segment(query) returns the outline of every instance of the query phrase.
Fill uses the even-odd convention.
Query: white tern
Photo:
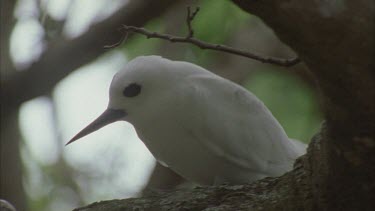
[[[173,61],[157,56],[140,56],[129,62],[122,71],[115,74],[110,86],[110,94],[108,108],[95,120],[70,140],[68,144],[115,121],[123,120],[131,123],[135,128],[137,134],[157,160],[188,180],[201,185],[232,184],[239,184],[254,181],[269,176],[279,176],[291,169],[296,158],[305,153],[305,145],[297,141],[290,140],[279,123],[261,101],[254,95],[240,86],[208,71],[201,67],[191,63],[179,61]]]

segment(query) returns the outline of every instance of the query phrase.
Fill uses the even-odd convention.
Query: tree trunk
[[[0,154],[0,199],[4,199],[8,201],[15,206],[18,210],[26,210],[26,198],[25,193],[23,188],[22,165],[20,153],[20,146],[21,140],[18,122],[18,114],[17,110],[6,111],[1,107],[1,131]]]
[[[273,29],[280,39],[294,49],[309,68],[315,77],[321,92],[321,98],[326,119],[326,127],[321,132],[322,139],[318,155],[311,162],[311,175],[313,204],[319,209],[374,210],[375,206],[375,162],[374,121],[375,117],[374,102],[375,97],[374,82],[374,54],[374,14],[375,10],[374,1],[308,1],[304,0],[284,1],[246,1],[234,0],[238,5],[246,11],[256,14],[260,17]]]
[[[20,210],[26,210],[26,198],[22,183],[23,183],[21,158],[20,151],[20,143],[21,138],[19,128],[17,107],[11,108],[7,106],[4,97],[1,98],[0,117],[0,123],[1,121],[0,130],[1,135],[0,138],[0,199],[4,199],[10,202]],[[15,23],[15,20],[13,14],[16,1],[0,1],[0,16],[1,14],[0,23],[0,29],[1,33],[0,40],[0,58],[1,80],[1,96],[4,96],[3,82],[14,73],[14,68],[10,56],[10,36]]]
[[[293,49],[310,69],[319,87],[321,100],[326,119],[319,133],[313,138],[306,155],[297,160],[294,170],[278,178],[267,178],[251,184],[232,186],[207,187],[190,190],[178,190],[167,193],[160,193],[142,198],[110,201],[95,203],[79,210],[221,210],[375,210],[375,143],[374,139],[375,119],[374,93],[375,79],[375,31],[375,4],[373,0],[343,1],[271,0],[267,1],[243,0],[232,0],[244,10],[260,17],[267,25],[271,27],[279,38]]]

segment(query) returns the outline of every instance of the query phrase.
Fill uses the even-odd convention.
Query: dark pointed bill
[[[69,141],[66,145],[67,145],[91,133],[111,123],[118,121],[124,117],[125,117],[127,113],[123,110],[110,109],[106,109],[101,115],[86,127],[83,129]]]

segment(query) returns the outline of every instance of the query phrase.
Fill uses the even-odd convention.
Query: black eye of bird
[[[123,95],[126,97],[134,97],[138,95],[141,91],[141,85],[139,85],[136,83],[132,83],[130,84],[126,87],[125,87],[123,91]]]

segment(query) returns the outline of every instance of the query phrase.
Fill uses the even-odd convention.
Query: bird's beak
[[[127,113],[123,110],[117,109],[119,110],[113,109],[106,109],[101,115],[86,127],[83,129],[69,141],[66,145],[67,145],[91,133],[111,123],[118,121],[127,115]]]

